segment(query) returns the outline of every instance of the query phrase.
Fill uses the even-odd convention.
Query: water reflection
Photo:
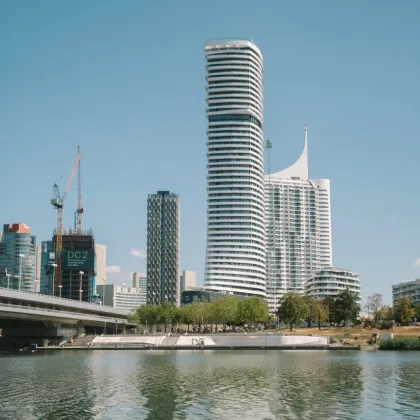
[[[335,419],[420,418],[420,405],[418,398],[420,360],[415,353],[296,351],[182,351],[176,352],[140,351],[65,351],[32,355],[0,355],[0,419],[149,419],[253,419]]]

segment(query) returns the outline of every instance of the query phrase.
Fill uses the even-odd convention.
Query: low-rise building
[[[361,289],[359,276],[355,273],[344,269],[330,267],[326,267],[314,273],[310,279],[306,282],[305,289],[306,295],[319,299],[323,299],[329,297],[337,297],[342,292],[347,289],[356,294],[360,303],[360,291]]]
[[[139,292],[134,288],[128,288],[111,284],[107,284],[105,285],[98,285],[96,291],[100,298],[100,301],[106,306],[117,308],[129,309],[130,310],[141,306],[141,296]]]
[[[224,297],[231,296],[235,297],[239,299],[246,297],[245,295],[241,295],[230,293],[212,291],[202,287],[195,287],[189,289],[191,290],[186,290],[181,293],[181,306],[187,305],[196,302],[210,302],[216,299]]]
[[[402,282],[395,285],[392,285],[392,290],[393,304],[395,305],[398,300],[405,297],[410,297],[412,304],[420,304],[420,279],[410,280],[412,281]]]

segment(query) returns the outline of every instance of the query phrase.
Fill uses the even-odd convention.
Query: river
[[[34,354],[0,354],[0,420],[63,419],[81,420],[88,419],[218,419],[253,419],[312,419],[420,419],[420,352],[318,351],[138,351],[64,350],[41,352]]]

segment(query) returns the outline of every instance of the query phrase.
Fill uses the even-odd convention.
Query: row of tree
[[[365,309],[372,318],[373,322],[377,324],[383,321],[394,321],[403,325],[406,325],[415,320],[420,322],[420,305],[413,304],[413,303],[410,297],[404,297],[398,300],[393,307],[383,304],[383,295],[375,293],[367,297],[367,301],[365,307]]]
[[[165,333],[170,326],[170,330],[177,329],[178,324],[186,325],[189,332],[191,326],[195,330],[201,331],[207,327],[212,332],[215,325],[221,325],[225,331],[226,327],[245,326],[254,330],[258,324],[265,324],[271,320],[266,303],[260,297],[248,297],[243,299],[239,299],[233,296],[227,296],[208,302],[199,301],[179,308],[168,303],[161,305],[150,305],[138,307],[130,316],[129,320],[148,330],[156,327],[158,330],[161,326]]]
[[[323,300],[320,300],[294,293],[286,293],[280,300],[280,305],[278,311],[279,320],[290,327],[290,331],[296,325],[306,322],[310,328],[312,323],[317,323],[320,330],[323,322],[335,323],[339,325],[345,325],[350,322],[357,322],[360,310],[357,295],[346,289],[336,297],[329,297]]]
[[[176,329],[179,324],[186,325],[188,332],[192,326],[194,330],[201,331],[205,329],[212,331],[214,326],[221,325],[225,331],[227,327],[243,326],[254,330],[257,325],[268,324],[276,319],[269,314],[266,303],[260,297],[250,297],[239,299],[233,296],[227,296],[208,302],[199,301],[179,308],[171,304],[140,306],[130,316],[130,320],[148,330],[161,328],[166,332],[169,326],[171,330]],[[361,322],[359,315],[361,309],[359,303],[357,295],[348,290],[344,290],[337,296],[320,300],[294,293],[287,293],[280,300],[277,315],[279,321],[288,326],[292,330],[294,326],[305,323],[310,327],[314,322],[321,329],[322,322],[345,326],[349,323],[357,324]],[[386,321],[407,324],[416,319],[420,321],[420,305],[413,305],[409,298],[401,298],[394,307],[383,305],[381,294],[373,294],[367,298],[365,308],[370,315],[374,324]]]

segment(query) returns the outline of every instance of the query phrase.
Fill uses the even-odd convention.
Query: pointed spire
[[[309,176],[308,175],[308,148],[307,141],[308,143],[307,132],[307,126],[305,123],[304,130],[304,147],[302,152],[300,156],[296,162],[287,168],[279,172],[270,175],[275,178],[284,178],[288,179],[293,178],[297,178],[303,180],[308,180]]]

